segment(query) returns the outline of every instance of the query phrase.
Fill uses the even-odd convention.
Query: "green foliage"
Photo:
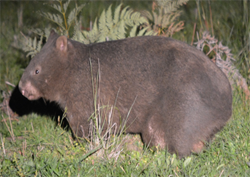
[[[168,37],[172,36],[173,34],[183,29],[184,23],[183,21],[176,22],[181,13],[181,11],[177,9],[182,5],[188,2],[190,0],[174,0],[176,1],[170,0],[166,0],[164,1],[158,0],[155,2],[153,2],[152,10],[152,14],[148,13],[149,12],[144,12],[145,16],[147,16],[148,19],[154,23],[149,26],[149,28],[153,30],[159,35],[165,36]]]
[[[147,19],[142,16],[139,12],[135,12],[127,6],[121,10],[122,4],[120,4],[115,10],[113,15],[115,16],[112,18],[111,4],[106,12],[104,9],[98,21],[96,18],[93,27],[94,28],[90,31],[76,31],[76,33],[73,38],[74,39],[78,41],[80,41],[86,44],[111,40],[124,39],[122,38],[130,37],[146,35],[152,35],[155,33],[152,31],[145,31],[149,28],[145,28],[139,29],[139,32],[137,32],[138,28],[143,24],[148,24],[148,23]]]
[[[47,42],[47,38],[48,39],[50,33],[50,29],[48,28],[43,29],[45,30],[37,29],[32,29],[32,32],[38,36],[39,37],[39,41],[36,36],[34,38],[27,36],[26,37],[23,33],[22,36],[21,43],[22,45],[20,46],[23,51],[28,53],[27,54],[26,57],[31,56],[31,58],[41,50],[42,44],[43,39],[45,38]]]
[[[25,57],[25,55],[15,50],[14,50],[12,46],[14,42],[12,41],[17,37],[15,34],[17,29],[13,28],[7,29],[11,26],[6,22],[2,21],[2,23],[0,33],[0,103],[2,102],[3,98],[3,92],[7,93],[12,90],[12,87],[9,87],[6,83],[7,81],[13,84],[17,84],[23,71],[19,68],[24,67],[24,65],[22,62],[23,57]],[[27,63],[24,64],[27,65]],[[0,108],[1,110],[1,105]]]
[[[170,14],[177,11],[179,7],[183,5],[184,4],[185,4],[190,0],[156,0],[157,3],[160,8],[161,6],[161,10],[162,8],[165,14]]]
[[[41,15],[46,18],[50,21],[57,24],[60,29],[60,31],[63,31],[63,34],[69,37],[69,31],[71,27],[77,19],[78,14],[80,13],[85,4],[83,4],[79,6],[77,6],[77,3],[75,8],[69,12],[68,17],[66,17],[66,13],[68,9],[69,4],[71,0],[66,1],[63,5],[63,0],[56,0],[53,4],[47,4],[58,12],[57,14],[55,13],[44,12],[40,12]]]
[[[40,12],[41,15],[58,26],[59,33],[67,36],[77,41],[82,42],[86,44],[105,41],[121,39],[128,37],[132,37],[146,35],[159,35],[172,36],[173,33],[180,31],[183,27],[184,23],[181,21],[176,24],[174,23],[181,12],[176,9],[180,6],[189,0],[170,1],[166,0],[164,4],[162,1],[156,2],[160,4],[154,9],[152,17],[149,12],[144,12],[148,18],[148,19],[141,15],[141,13],[134,11],[128,6],[123,8],[121,4],[116,7],[112,15],[112,6],[111,4],[107,10],[103,10],[99,18],[96,18],[90,31],[81,30],[80,22],[77,18],[77,16],[85,5],[76,6],[76,7],[68,13],[68,18],[66,14],[70,1],[70,0],[64,3],[60,0],[58,0],[49,5],[49,6],[56,10],[57,13],[44,12]],[[40,51],[42,44],[42,39],[45,38],[47,39],[49,35],[49,31],[47,27],[44,30],[38,29],[32,31],[39,36],[39,40],[37,40],[37,37],[33,38],[26,36],[25,35],[22,41],[22,50],[26,51],[28,56],[33,57],[36,53]],[[154,20],[153,29],[148,20],[149,19]],[[70,35],[71,28],[74,23],[73,35]]]
[[[243,72],[242,72],[248,80],[248,83],[250,83],[250,48],[250,16],[249,18],[250,12],[250,2],[246,0],[244,0],[243,3],[243,35],[244,33],[242,44],[243,42],[243,49],[241,50],[239,55],[242,57],[242,60],[240,64],[241,67]]]
[[[183,20],[192,23],[186,23],[185,26],[184,33],[179,36],[175,36],[175,38],[182,39],[186,39],[186,43],[191,41],[191,45],[192,45],[197,33],[197,40],[202,37],[203,31],[209,31],[209,33],[216,37],[219,41],[223,41],[224,45],[228,46],[232,50],[233,56],[236,60],[234,64],[239,70],[242,76],[246,79],[248,84],[250,83],[250,69],[249,71],[250,63],[250,29],[249,12],[250,2],[246,0],[235,1],[231,1],[225,5],[225,2],[221,1],[203,1],[198,0],[194,1],[190,1],[187,8],[183,8],[185,11],[185,15],[181,16]]]
[[[81,30],[80,21],[76,18],[84,6],[84,4],[77,6],[72,10],[66,14],[68,6],[69,6],[70,0],[64,3],[60,0],[58,0],[49,5],[49,6],[56,10],[57,13],[44,12],[40,12],[41,15],[58,26],[57,31],[61,34],[71,37],[71,27],[74,26],[72,39],[82,42],[86,44],[105,41],[110,40],[115,40],[130,37],[146,35],[151,35],[155,34],[152,30],[148,30],[149,27],[142,28],[142,25],[148,25],[147,19],[138,12],[133,11],[129,6],[122,9],[122,4],[116,7],[113,15],[112,12],[111,4],[108,9],[103,11],[100,17],[95,19],[95,21],[93,25],[93,29],[89,31]],[[31,30],[40,38],[34,37],[23,36],[21,48],[26,52],[28,56],[32,57],[41,50],[42,43],[43,38],[48,38],[49,34],[49,29],[45,28],[44,30],[39,29]]]
[[[77,6],[69,12],[68,17],[66,17],[66,12],[67,12],[70,1],[70,0],[66,1],[64,4],[62,0],[57,0],[51,4],[47,4],[52,8],[55,9],[57,13],[43,12],[39,12],[40,15],[57,25],[59,29],[59,33],[65,35],[69,38],[69,32],[71,28],[75,21],[77,21],[77,16],[80,12],[84,6],[84,4]],[[30,56],[32,57],[37,53],[39,52],[42,46],[42,42],[45,37],[47,41],[50,32],[50,28],[46,28],[44,29],[33,29],[32,32],[37,35],[33,38],[28,36],[23,35],[23,37],[21,40],[22,45],[20,46],[23,51],[27,52],[27,53],[26,57]],[[40,40],[38,40],[36,36],[38,36]]]

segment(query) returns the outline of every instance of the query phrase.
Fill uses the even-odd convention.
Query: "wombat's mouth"
[[[40,97],[38,97],[35,95],[31,93],[29,93],[25,90],[21,90],[22,95],[28,99],[31,100],[35,100],[39,98]]]
[[[40,98],[40,95],[37,89],[29,82],[27,82],[27,83],[23,85],[21,81],[19,83],[19,89],[22,95],[28,99],[31,100],[36,100]]]

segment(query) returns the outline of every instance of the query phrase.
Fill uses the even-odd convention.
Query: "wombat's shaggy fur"
[[[143,142],[147,145],[165,148],[182,156],[189,155],[192,151],[198,152],[202,149],[204,141],[208,141],[212,136],[224,126],[231,115],[232,107],[232,101],[231,88],[227,78],[202,52],[182,42],[163,37],[139,37],[88,45],[82,44],[59,35],[52,31],[47,42],[40,52],[33,58],[22,76],[19,86],[22,94],[30,100],[34,100],[42,97],[48,100],[57,102],[62,109],[66,109],[67,119],[72,130],[79,136],[88,136],[89,128],[88,118],[94,113],[92,80],[100,69],[100,78],[99,82],[100,93],[98,97],[101,105],[115,105],[117,109],[113,109],[113,121],[119,126],[121,121],[127,117],[129,111],[132,106],[126,125],[126,132],[141,134]],[[103,115],[103,119],[108,116]]]

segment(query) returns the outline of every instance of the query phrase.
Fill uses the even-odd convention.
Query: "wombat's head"
[[[35,100],[41,97],[52,101],[56,101],[60,95],[58,95],[58,90],[60,90],[61,85],[64,74],[69,66],[70,61],[68,61],[68,56],[72,57],[73,46],[69,40],[64,36],[60,36],[52,30],[51,33],[46,44],[45,44],[41,50],[30,62],[28,66],[23,74],[19,83],[19,87],[21,94],[30,100]]]

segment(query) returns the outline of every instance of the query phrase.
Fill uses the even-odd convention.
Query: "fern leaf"
[[[97,42],[99,38],[100,34],[100,33],[97,26],[97,19],[95,19],[95,21],[93,25],[93,27],[91,31],[82,31],[83,37],[84,35],[86,40],[84,40],[84,43],[87,44]]]
[[[154,24],[153,26],[153,30],[158,33],[158,35],[170,36],[181,29],[182,29],[182,22],[179,24],[175,25],[175,23],[177,19],[180,15],[181,11],[178,11],[178,7],[182,5],[188,1],[189,0],[163,0],[165,1],[160,0],[156,0],[157,4],[157,10],[152,11]]]
[[[117,31],[118,32],[117,37],[116,39],[120,39],[125,38],[126,28],[125,22],[122,20],[120,23],[119,27]]]
[[[106,21],[107,26],[108,30],[112,29],[113,22],[112,17],[111,6],[113,5],[110,5],[105,15]]]
[[[106,41],[106,37],[108,36],[102,35],[101,35],[98,41],[98,42],[102,42]]]
[[[57,4],[53,4],[50,6],[56,10],[61,13],[62,11],[61,6]]]
[[[85,39],[82,33],[78,30],[78,31],[75,32],[72,38],[72,39],[80,42],[85,42],[83,43],[87,42],[83,39]]]
[[[66,30],[63,24],[62,25],[63,21],[61,16],[57,14],[54,14],[41,12],[39,14],[51,21],[55,23],[63,29]]]
[[[137,25],[136,21],[140,16],[140,14],[136,12],[134,12],[134,14],[133,12],[129,18],[132,19],[131,22],[132,23],[128,26],[133,26],[134,24]],[[139,15],[138,16],[138,14],[139,14]]]
[[[152,31],[154,30],[148,30],[150,31],[148,31],[143,35],[148,36],[153,36],[157,35],[157,32]],[[148,28],[150,29],[150,27]]]
[[[58,14],[53,14],[54,19],[57,23],[62,24],[63,22],[63,21],[62,17]]]
[[[138,34],[137,36],[143,36],[146,31],[149,27],[147,27],[142,29],[141,29]]]
[[[42,30],[38,28],[36,29],[31,29],[32,32],[40,36],[43,36],[44,34]]]
[[[33,40],[33,44],[32,44],[34,49],[36,49],[37,45],[36,47],[37,43],[37,39],[36,36]]]
[[[140,12],[136,12],[129,8],[129,6],[128,6],[121,10],[122,4],[121,4],[116,7],[113,15],[112,16],[111,5],[107,10],[103,10],[99,19],[96,19],[92,30],[88,32],[86,31],[82,31],[83,35],[87,41],[91,43],[94,42],[102,42],[108,40],[112,40],[121,39],[126,37],[126,35],[131,36],[136,36],[138,27],[142,24],[149,24],[147,19],[146,18],[141,16]],[[146,34],[153,34],[153,32],[150,33],[148,32],[150,28],[149,26],[148,28],[142,29],[140,35]],[[98,25],[95,24],[98,22]]]
[[[104,29],[106,25],[105,24],[106,22],[105,15],[106,17],[105,12],[106,14],[105,9],[101,14],[101,15],[99,19],[99,29],[102,30]]]
[[[136,36],[137,26],[136,24],[135,26],[133,26],[130,32],[129,37],[135,37]]]
[[[126,6],[122,11],[120,15],[121,20],[123,17],[124,19],[124,17],[126,13],[129,8],[129,6]]]
[[[40,39],[37,45],[37,51],[40,51],[42,46],[43,36],[43,34],[40,38]]]
[[[86,4],[83,4],[73,9],[70,13],[68,17],[68,29],[69,29],[74,21],[77,17],[77,16],[82,9],[85,5]]]
[[[190,0],[174,0],[176,1],[168,0],[163,1],[161,0],[157,0],[158,7],[159,6],[164,8],[164,13],[167,14],[177,11],[178,8],[182,5],[188,2]]]
[[[68,22],[68,26],[70,26],[71,22],[73,22],[75,17],[76,9],[75,7],[69,14],[67,21]]]
[[[117,24],[120,17],[120,14],[122,3],[117,7],[116,8],[114,14],[114,18],[113,23],[116,24]]]
[[[49,28],[45,28],[44,33],[45,33],[46,41],[48,40],[50,33],[51,32]]]
[[[67,2],[63,4],[64,12],[66,13],[68,6],[71,0],[68,0]]]
[[[22,40],[21,38],[21,43],[23,44],[21,48],[22,48],[23,51],[28,52],[27,56],[26,54],[27,58],[29,56],[33,57],[36,53],[38,53],[37,47],[38,48],[41,43],[40,41],[40,44],[39,44],[37,44],[37,40],[36,36],[33,40],[31,37],[24,36],[24,34]],[[39,40],[42,41],[42,39]]]
[[[133,21],[131,20],[131,16],[133,11],[130,9],[129,9],[125,12],[124,17],[125,18],[123,18],[126,24],[126,25],[131,26],[133,26]]]
[[[32,59],[36,53],[37,52],[32,51],[30,52],[28,52],[26,56],[27,57],[31,56]]]

